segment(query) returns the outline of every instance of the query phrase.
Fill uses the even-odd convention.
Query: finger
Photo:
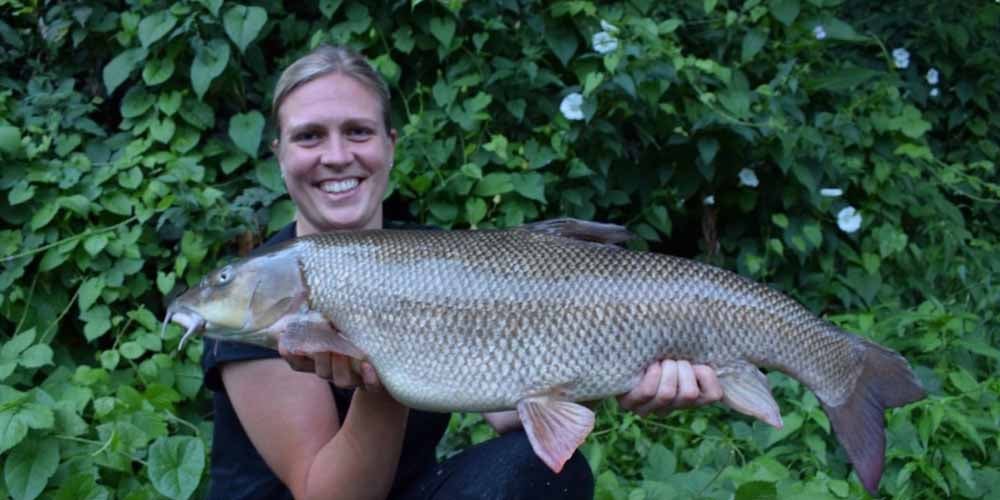
[[[650,412],[657,412],[663,414],[668,413],[671,409],[677,393],[678,367],[678,362],[671,360],[666,360],[660,363],[661,367],[661,377],[658,383],[658,387],[654,398],[637,410],[637,414],[644,415]]]
[[[361,377],[366,390],[375,391],[382,391],[383,387],[373,366],[369,363],[363,362],[360,366]]]
[[[662,369],[659,363],[653,363],[645,372],[638,383],[634,386],[632,390],[618,398],[619,403],[622,408],[629,410],[634,410],[655,397],[660,381]]]
[[[325,380],[332,380],[333,375],[332,368],[332,363],[331,356],[326,353],[317,353],[312,356],[315,374],[319,377]]]
[[[279,351],[282,357],[289,365],[292,370],[303,372],[314,372],[314,364],[312,359],[306,356],[291,354],[279,348]]]
[[[362,384],[361,378],[355,371],[351,369],[351,364],[350,359],[345,356],[337,354],[329,354],[332,361],[332,379],[335,386],[345,388],[353,388]]]
[[[688,408],[694,406],[700,395],[699,389],[692,366],[688,361],[682,360],[677,362],[678,367],[677,371],[678,375],[677,392],[671,406],[675,408]]]
[[[706,365],[693,365],[695,377],[700,390],[700,396],[695,404],[700,405],[717,402],[722,399],[724,392],[713,368]]]

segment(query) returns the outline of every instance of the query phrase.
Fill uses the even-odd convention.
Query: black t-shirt
[[[280,357],[277,351],[253,345],[213,340],[205,338],[202,361],[205,385],[213,391],[214,424],[209,499],[293,499],[291,493],[270,469],[252,444],[237,416],[221,380],[221,365],[228,362]],[[410,410],[402,451],[392,491],[400,491],[425,468],[436,463],[435,449],[448,424],[449,414]],[[331,385],[341,422],[345,420],[353,392]],[[293,223],[284,228],[256,250],[260,251],[295,237],[295,228]],[[403,224],[390,224],[387,228],[404,228]],[[357,478],[363,482],[367,478]]]

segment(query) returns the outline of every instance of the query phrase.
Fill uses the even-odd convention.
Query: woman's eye
[[[348,137],[355,140],[365,139],[373,135],[373,131],[371,129],[363,127],[356,127],[348,130],[347,133]]]
[[[309,143],[317,141],[320,137],[319,133],[308,131],[310,132],[302,132],[295,134],[292,138],[293,142],[304,143]]]

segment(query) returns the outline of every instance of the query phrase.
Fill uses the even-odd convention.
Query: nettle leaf
[[[203,442],[198,438],[183,436],[173,436],[158,439],[150,446],[147,469],[147,474],[153,485],[159,493],[170,498],[184,500],[190,497],[195,490],[200,480],[205,464],[205,450]]]
[[[53,439],[45,439],[38,442],[27,442],[15,448],[7,458],[4,468],[4,475],[9,494],[16,500],[31,500],[39,496],[46,486],[58,467],[59,461],[59,448],[57,442]]]
[[[234,43],[240,48],[240,53],[245,52],[246,48],[259,34],[267,20],[267,13],[263,8],[254,6],[250,7],[241,5],[237,5],[228,10],[224,16],[223,20],[225,32]]]
[[[175,64],[173,58],[160,58],[148,60],[144,66],[142,74],[144,82],[150,86],[155,86],[168,80],[173,75],[175,68]]]
[[[146,49],[142,48],[132,48],[124,51],[120,53],[109,62],[103,69],[103,79],[108,94],[113,93],[116,88],[127,79],[130,73],[135,69],[138,64],[146,59],[147,55]]]
[[[240,149],[255,159],[257,158],[263,130],[265,123],[265,119],[261,113],[255,110],[248,113],[235,115],[230,119],[228,135]]]
[[[435,17],[430,20],[429,27],[431,33],[443,47],[450,48],[456,29],[455,21],[449,17]]]
[[[83,282],[78,289],[79,295],[78,303],[81,313],[86,312],[96,301],[105,287],[105,280],[100,277],[93,277]]]
[[[167,34],[177,24],[177,18],[168,11],[164,10],[148,16],[141,21],[138,26],[138,36],[143,48],[147,48]]]
[[[216,38],[205,44],[196,45],[195,57],[191,69],[191,78],[193,87],[199,99],[203,98],[213,80],[223,72],[229,62],[230,54],[230,48],[224,40]]]
[[[800,11],[800,4],[799,0],[769,0],[769,9],[772,15],[779,21],[786,26],[790,26],[798,16]]]

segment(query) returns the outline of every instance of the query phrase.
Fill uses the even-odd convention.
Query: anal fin
[[[719,368],[717,372],[718,379],[724,391],[722,402],[731,408],[739,412],[759,419],[768,424],[780,429],[783,425],[779,408],[771,393],[767,377],[757,368],[751,364],[741,361],[728,364]]]
[[[578,447],[582,444],[593,428],[595,419],[594,414],[589,408],[576,403],[543,396],[528,398],[519,402],[516,408],[533,449],[538,457],[555,473],[559,473]]]

